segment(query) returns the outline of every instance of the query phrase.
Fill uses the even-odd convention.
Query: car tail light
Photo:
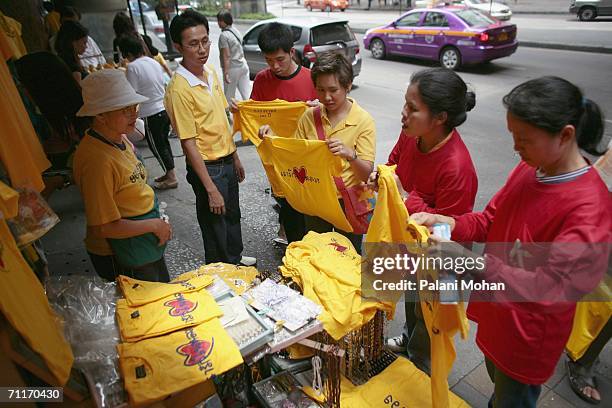
[[[489,41],[490,38],[488,33],[481,33],[480,36],[480,40],[481,42],[485,42]]]
[[[316,60],[316,54],[313,48],[310,44],[306,44],[304,47],[304,57],[306,58],[310,61],[314,63]]]
[[[355,51],[355,54],[359,54],[360,52],[360,48],[358,44]]]
[[[159,34],[163,34],[164,32],[164,28],[162,27],[154,27],[154,32]]]

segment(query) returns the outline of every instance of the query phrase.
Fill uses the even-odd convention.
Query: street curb
[[[606,54],[612,54],[612,47],[595,46],[575,45],[571,44],[551,43],[538,42],[528,41],[519,41],[519,46],[525,47],[551,49],[584,52]]]
[[[534,48],[552,49],[561,50],[584,52],[606,54],[612,54],[612,47],[579,45],[571,44],[551,43],[531,41],[519,41],[519,46]],[[234,22],[240,24],[253,24],[261,20],[234,19]],[[352,27],[354,33],[364,34],[370,28]]]

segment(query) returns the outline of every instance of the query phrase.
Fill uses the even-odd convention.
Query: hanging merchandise
[[[18,193],[0,182],[0,310],[7,320],[23,338],[30,347],[41,356],[56,379],[55,387],[64,385],[68,380],[74,359],[70,346],[66,341],[62,333],[57,317],[50,307],[42,286],[23,258],[7,225],[5,220],[14,217],[17,213]]]
[[[395,304],[362,299],[361,294],[361,259],[348,239],[340,234],[333,232],[320,234],[310,231],[303,240],[291,243],[287,248],[283,263],[279,268],[284,277],[290,278],[300,286],[304,296],[323,307],[323,311],[318,318],[322,323],[325,329],[336,341],[350,332],[361,327],[372,319],[378,310],[386,311],[388,319],[393,318]]]
[[[140,406],[153,403],[163,399],[169,395],[205,381],[216,375],[221,374],[244,362],[237,347],[216,318],[197,326],[163,336],[144,340],[134,343],[124,343],[117,346],[119,354],[119,364],[131,405]]]
[[[335,228],[348,232],[353,230],[344,213],[338,200],[338,193],[333,178],[340,175],[342,171],[342,159],[332,154],[324,141],[316,140],[291,139],[279,137],[266,137],[262,143],[257,148],[267,175],[275,195],[285,197],[291,206],[300,213],[319,217],[334,225]]]
[[[43,191],[44,183],[41,175],[50,165],[39,141],[9,70],[6,62],[12,55],[9,50],[7,38],[3,30],[0,30],[0,51],[2,57],[0,63],[0,87],[3,93],[0,102],[0,123],[2,123],[2,132],[0,132],[0,160],[7,171],[13,188],[30,188],[36,191]]]
[[[249,267],[224,263],[218,262],[219,263],[206,264],[195,270],[181,274],[172,281],[185,281],[196,277],[205,275],[212,276],[217,276],[224,280],[237,295],[240,295],[254,284],[259,273],[255,267]]]
[[[458,331],[465,340],[469,327],[462,301],[455,304],[442,304],[437,300],[431,301],[421,301],[421,307],[429,335],[431,346],[431,386],[432,402],[434,407],[449,407],[449,395],[447,379],[456,356],[452,338]],[[409,220],[409,215],[404,203],[401,198],[394,176],[395,166],[389,166],[379,165],[378,170],[378,193],[377,202],[366,239],[369,243],[413,243],[419,246],[426,245],[429,233],[426,228],[415,224]],[[417,273],[418,279],[438,279],[437,271],[419,270]],[[420,292],[421,299],[439,299],[439,294]]]
[[[436,406],[431,390],[429,377],[417,368],[407,358],[399,357],[381,373],[373,378],[365,384],[355,387],[350,381],[343,377],[341,383],[340,406],[344,408],[397,407],[427,407]],[[467,408],[470,406],[453,393],[449,393],[448,407],[459,408]]]
[[[170,283],[152,282],[140,280],[121,275],[117,279],[117,280],[126,301],[129,306],[140,306],[172,295],[178,293],[185,293],[197,291],[213,283],[214,279],[212,276],[204,275],[193,278],[188,280],[174,281]]]
[[[577,302],[572,330],[566,346],[567,352],[571,359],[575,361],[581,358],[593,341],[598,335],[612,316],[612,302],[586,302]],[[610,280],[608,279],[600,283],[598,287],[593,291],[592,295],[600,299],[612,299]]]
[[[5,45],[2,45],[2,53],[5,59],[12,57],[17,60],[28,53],[22,38],[22,24],[10,17],[6,16],[0,11],[0,30],[6,38],[8,49],[4,49]]]
[[[266,125],[270,126],[275,135],[292,138],[297,128],[297,122],[306,110],[308,106],[305,102],[288,102],[280,99],[276,99],[272,101],[258,101],[250,100],[238,102],[238,112],[234,114],[233,135],[240,130],[243,142],[249,140],[257,146],[262,141],[258,136],[258,132],[261,126]]]
[[[59,222],[59,218],[39,193],[30,189],[18,189],[19,193],[19,204],[18,215],[9,221],[8,223],[18,245],[23,246],[28,244],[40,238]]]
[[[221,310],[207,290],[203,289],[195,292],[185,293],[177,293],[161,299],[141,306],[130,307],[125,299],[118,299],[116,307],[116,315],[123,341],[132,342],[138,341],[148,338],[166,334],[171,332],[200,324],[211,319],[222,315]]]

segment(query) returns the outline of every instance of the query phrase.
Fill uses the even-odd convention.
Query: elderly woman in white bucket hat
[[[120,274],[144,280],[167,282],[169,278],[164,257],[165,244],[171,238],[171,226],[160,217],[154,190],[147,184],[147,174],[144,165],[138,160],[125,135],[133,131],[138,115],[138,104],[148,100],[144,96],[137,94],[130,85],[122,71],[110,69],[92,73],[81,82],[84,104],[76,115],[93,117],[93,124],[80,143],[74,157],[74,178],[81,191],[85,207],[87,222],[86,248],[97,274],[108,280],[113,280]]]

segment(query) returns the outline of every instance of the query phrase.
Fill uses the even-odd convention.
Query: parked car
[[[142,18],[140,13],[140,9],[138,4],[138,0],[130,0],[129,5],[135,23],[140,31],[142,31],[142,20],[144,20],[147,33],[153,40],[153,36],[156,36],[164,46],[165,50],[165,35],[163,23],[158,17],[154,7],[143,1],[140,1],[142,9]]]
[[[257,42],[259,34],[264,27],[272,22],[279,22],[290,26],[294,35],[294,46],[296,50],[296,57],[298,62],[307,67],[311,67],[316,60],[318,52],[334,51],[344,54],[351,62],[354,76],[359,75],[362,62],[359,44],[353,32],[350,28],[347,20],[327,20],[323,21],[308,17],[294,17],[292,18],[278,18],[260,21],[254,25],[244,34],[243,41],[244,52],[252,77],[268,66]]]
[[[514,54],[518,46],[516,25],[498,21],[476,10],[463,6],[450,6],[443,8],[419,9],[411,10],[389,24],[368,30],[363,38],[365,48],[371,51],[374,58],[383,59],[388,55],[401,55],[439,61],[442,66],[452,69],[457,69],[462,65],[482,63]]]
[[[569,13],[576,14],[581,21],[590,21],[599,16],[612,16],[612,0],[591,0],[587,1],[579,0],[572,0],[569,9]]]
[[[462,0],[461,3],[467,6],[478,10],[495,18],[499,20],[505,21],[509,20],[512,16],[512,12],[510,8],[505,4],[497,2],[492,2],[488,0]]]
[[[308,11],[312,11],[314,9],[319,9],[322,11],[326,11],[331,12],[338,9],[343,12],[349,7],[348,0],[304,0],[304,6]]]
[[[499,20],[505,21],[510,19],[512,15],[510,7],[503,3],[487,0],[442,0],[438,1],[426,0],[416,0],[415,5],[418,8],[424,8],[441,7],[449,5],[464,5],[478,10]]]

